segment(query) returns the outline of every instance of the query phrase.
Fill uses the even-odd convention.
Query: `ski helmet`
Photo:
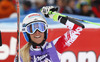
[[[32,13],[28,15],[23,19],[22,28],[22,30],[24,37],[27,42],[29,42],[30,36],[29,38],[29,34],[25,31],[25,28],[28,24],[36,22],[42,22],[46,24],[46,27],[48,27],[47,23],[44,17],[37,13]],[[46,29],[45,33],[44,31],[45,35],[44,37],[46,41],[47,37],[48,33],[47,34],[48,30]]]

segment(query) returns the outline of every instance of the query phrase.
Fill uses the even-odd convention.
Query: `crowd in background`
[[[62,13],[71,14],[85,16],[93,17],[97,17],[100,18],[100,0],[19,0],[20,2],[20,15],[27,15],[25,14],[40,12],[40,9],[44,6],[58,6],[59,7],[59,11],[57,12]],[[17,16],[16,9],[16,0],[0,0],[0,20],[1,18],[14,17],[16,14]]]

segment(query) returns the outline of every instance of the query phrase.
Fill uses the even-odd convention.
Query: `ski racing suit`
[[[45,42],[45,43],[42,47],[42,51],[41,48],[33,48],[31,44],[31,46],[29,52],[31,59],[30,58],[31,62],[60,62],[61,58],[60,58],[62,53],[63,53],[65,49],[69,47],[77,38],[80,34],[80,33],[84,27],[84,25],[69,17],[65,17],[59,16],[58,19],[59,22],[65,25],[66,25],[69,30],[61,36],[54,40],[50,42]],[[21,62],[23,62],[22,58],[20,58]]]

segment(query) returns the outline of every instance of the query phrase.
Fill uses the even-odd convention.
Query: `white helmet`
[[[32,13],[28,15],[24,18],[22,25],[22,31],[25,38],[28,43],[29,41],[29,37],[26,31],[25,30],[26,25],[27,25],[31,23],[38,22],[44,22],[48,28],[48,26],[47,23],[44,17],[37,13]],[[47,33],[48,35],[47,31],[48,32],[46,28],[45,35],[45,41],[47,38]]]

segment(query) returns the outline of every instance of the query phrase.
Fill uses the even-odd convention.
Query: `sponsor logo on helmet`
[[[40,14],[33,14],[28,16],[29,18],[35,16],[40,16]]]

